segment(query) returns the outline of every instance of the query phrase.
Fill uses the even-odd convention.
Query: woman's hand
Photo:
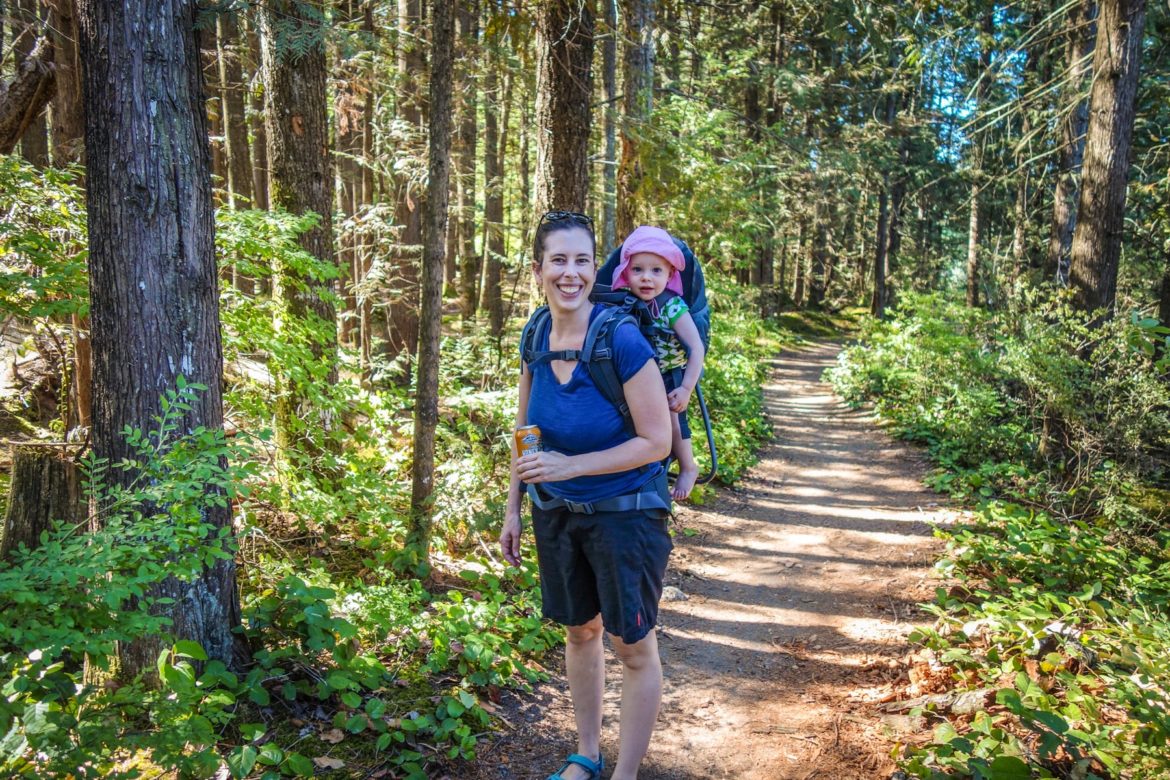
[[[573,459],[561,453],[548,451],[543,451],[523,456],[516,461],[516,473],[524,483],[538,483],[562,481],[579,475],[574,466]]]
[[[514,566],[520,567],[521,561],[521,544],[522,526],[519,514],[510,514],[506,516],[500,535],[500,545],[503,556],[507,562]]]
[[[685,411],[688,406],[692,393],[691,389],[681,386],[667,394],[668,406],[672,412],[679,413]]]

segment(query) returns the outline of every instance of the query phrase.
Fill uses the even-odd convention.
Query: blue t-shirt
[[[585,364],[578,361],[568,382],[561,385],[548,362],[529,369],[533,373],[527,411],[527,423],[540,426],[545,450],[571,455],[602,451],[618,445],[631,438],[617,409],[596,387]],[[552,495],[579,502],[591,502],[633,493],[661,473],[662,463],[651,463],[648,467],[601,475],[591,475],[558,482],[542,483],[542,487]],[[614,364],[623,385],[653,358],[653,350],[634,323],[624,323],[613,334]],[[546,333],[535,346],[536,351],[548,350],[548,337]],[[590,317],[591,323],[604,306],[596,303]]]

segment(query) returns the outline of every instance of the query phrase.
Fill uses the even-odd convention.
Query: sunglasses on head
[[[540,219],[538,226],[548,223],[558,222],[567,220],[580,224],[588,226],[592,229],[593,223],[593,219],[584,214],[570,211],[553,210],[545,213]]]

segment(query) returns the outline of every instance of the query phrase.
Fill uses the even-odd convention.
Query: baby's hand
[[[686,410],[693,391],[685,387],[680,387],[671,391],[668,395],[668,405],[671,411],[676,413],[680,413]]]

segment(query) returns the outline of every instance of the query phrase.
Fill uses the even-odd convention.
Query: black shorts
[[[683,373],[683,369],[673,369],[662,374],[667,394],[681,385]],[[690,439],[692,436],[687,416],[687,412],[685,409],[677,414],[681,436],[684,439]]]
[[[544,510],[533,506],[533,522],[541,580],[543,616],[567,626],[584,625],[601,612],[604,629],[630,645],[644,638],[655,625],[668,558],[673,546],[667,527],[667,514],[647,511],[601,512],[590,515],[574,513],[565,508]]]

